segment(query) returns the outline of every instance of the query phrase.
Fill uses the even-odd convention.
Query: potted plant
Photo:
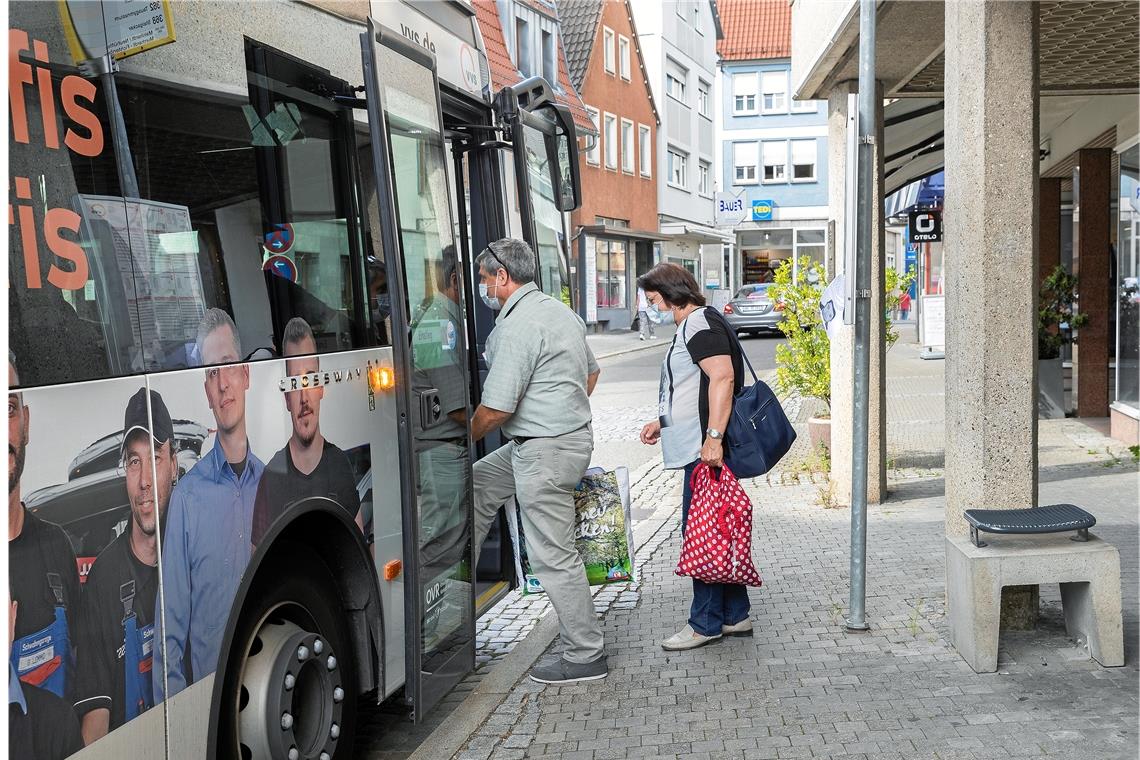
[[[823,401],[826,410],[808,420],[809,437],[814,450],[823,445],[830,451],[831,420],[830,415],[830,345],[820,310],[820,300],[825,284],[823,266],[807,257],[800,257],[794,283],[791,259],[784,261],[777,269],[768,296],[786,314],[779,327],[787,342],[776,347],[776,386],[781,395],[793,393]],[[897,308],[902,292],[909,288],[916,275],[912,269],[902,275],[891,269],[885,273],[887,295],[884,301],[884,336],[888,349],[900,338],[889,317],[890,312]]]
[[[824,280],[824,273],[821,265],[805,256],[799,258],[797,277],[793,283],[793,268],[791,259],[783,261],[775,271],[772,284],[768,290],[768,296],[785,315],[779,326],[787,341],[776,347],[776,386],[781,395],[796,393],[802,397],[817,398],[824,403],[826,410],[808,420],[809,437],[814,450],[822,444],[830,450],[830,347],[819,306]]]
[[[1088,324],[1088,316],[1078,311],[1075,306],[1078,278],[1059,265],[1045,278],[1041,286],[1037,318],[1038,366],[1038,417],[1046,420],[1065,417],[1065,408],[1062,347],[1077,342],[1073,332]]]

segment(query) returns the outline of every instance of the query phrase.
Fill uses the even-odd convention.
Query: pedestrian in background
[[[911,307],[911,297],[908,291],[903,291],[900,297],[898,305],[899,319],[901,321],[906,321]]]
[[[642,341],[646,340],[647,334],[650,339],[656,339],[654,324],[648,317],[647,312],[649,305],[645,292],[640,286],[637,291],[639,330],[639,339]]]
[[[659,419],[644,426],[640,438],[645,445],[661,443],[665,469],[683,469],[682,531],[686,522],[692,498],[691,479],[695,467],[702,461],[715,468],[724,465],[723,435],[729,421],[734,396],[743,383],[743,359],[732,351],[733,342],[726,325],[714,308],[707,307],[693,276],[677,264],[661,263],[639,278],[638,284],[645,292],[649,302],[648,317],[661,323],[674,322],[678,328],[662,365],[659,401]],[[749,599],[745,585],[709,583],[693,578],[693,597],[688,622],[679,632],[661,643],[665,650],[693,649],[725,636],[752,636]]]
[[[539,662],[529,676],[540,683],[564,683],[605,678],[608,673],[604,642],[584,568],[574,540],[575,509],[574,492],[589,465],[593,449],[592,414],[588,398],[601,374],[586,341],[584,322],[562,302],[541,292],[535,284],[535,256],[525,242],[504,238],[489,245],[475,260],[479,269],[481,297],[490,308],[501,312],[485,346],[489,369],[480,404],[471,421],[471,437],[477,441],[497,427],[509,442],[475,464],[473,472],[476,556],[499,508],[517,496],[530,562],[557,615],[564,650],[559,660]]]

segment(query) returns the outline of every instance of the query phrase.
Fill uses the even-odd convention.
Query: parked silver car
[[[784,313],[780,304],[772,303],[767,294],[769,283],[744,285],[729,303],[725,305],[723,312],[727,322],[738,334],[749,333],[758,334],[766,332],[778,332],[780,322],[784,319]]]

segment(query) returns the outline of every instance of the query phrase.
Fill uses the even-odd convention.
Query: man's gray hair
[[[535,263],[534,254],[525,242],[511,238],[504,238],[489,244],[485,250],[477,256],[475,262],[486,273],[495,273],[501,268],[505,270],[512,281],[517,284],[525,284],[535,281]]]
[[[296,345],[307,339],[312,340],[315,347],[316,344],[315,337],[311,328],[305,319],[298,317],[293,317],[287,324],[284,331],[282,339],[282,355],[289,356],[287,348],[290,345]]]
[[[202,363],[206,363],[203,354],[205,341],[213,332],[223,326],[229,326],[232,335],[235,353],[239,360],[242,358],[239,335],[235,324],[227,312],[219,308],[212,308],[207,310],[198,327],[196,335],[196,346],[199,359]]]

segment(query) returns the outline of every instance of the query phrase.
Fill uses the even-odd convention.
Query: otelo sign
[[[909,215],[909,235],[911,242],[940,242],[942,238],[942,218],[940,210],[910,210]]]

